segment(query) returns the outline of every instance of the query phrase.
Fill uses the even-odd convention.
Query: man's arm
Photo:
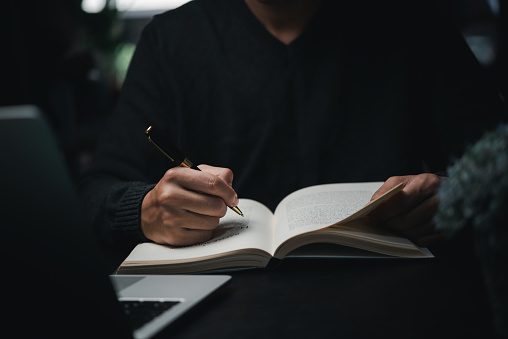
[[[91,166],[79,185],[80,193],[87,212],[103,243],[114,250],[129,251],[138,243],[149,240],[177,245],[189,244],[205,240],[217,223],[218,218],[225,213],[226,205],[236,205],[235,192],[231,187],[232,175],[230,170],[203,166],[202,171],[175,168],[168,171],[169,163],[165,157],[147,141],[144,132],[149,125],[157,126],[170,137],[178,132],[178,122],[173,113],[179,86],[171,75],[170,63],[162,51],[163,31],[155,18],[145,29],[138,45],[122,89],[122,94],[108,126],[101,138]]]

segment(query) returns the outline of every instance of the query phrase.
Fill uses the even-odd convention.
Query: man
[[[422,2],[419,6],[407,1],[259,0],[197,0],[155,18],[145,29],[132,62],[115,114],[80,188],[93,222],[112,246],[128,248],[147,240],[175,245],[188,245],[207,240],[228,206],[236,206],[239,196],[258,200],[273,209],[284,196],[298,188],[321,183],[387,180],[373,198],[401,182],[405,184],[403,192],[380,211],[378,217],[386,227],[396,229],[423,247],[435,243],[441,236],[434,231],[432,219],[438,204],[436,196],[440,178],[434,174],[444,170],[448,162],[460,153],[467,142],[475,139],[502,119],[504,109],[498,96],[487,84],[476,61],[459,35],[450,25],[434,2]],[[220,167],[202,165],[199,171],[182,168],[168,169],[167,160],[146,140],[143,132],[150,125],[155,126],[193,160]]]

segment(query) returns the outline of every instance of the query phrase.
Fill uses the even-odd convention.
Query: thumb
[[[377,190],[371,198],[371,202],[372,201],[376,199],[401,183],[403,183],[405,187],[407,183],[411,181],[412,176],[393,176],[395,177],[391,177],[385,181],[381,187]]]

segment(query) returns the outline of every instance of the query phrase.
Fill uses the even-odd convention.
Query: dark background
[[[3,37],[0,66],[1,78],[0,105],[34,104],[41,107],[51,122],[75,179],[86,169],[92,159],[97,137],[105,120],[114,108],[121,89],[126,66],[144,25],[149,21],[154,12],[122,13],[109,4],[99,13],[88,13],[82,10],[81,0],[5,0],[2,11],[1,30]],[[506,17],[508,9],[506,2],[497,0],[441,0],[439,10],[445,10],[461,32],[503,97],[508,98],[508,29]]]
[[[347,261],[318,263],[312,262],[284,263],[276,270],[237,272],[230,284],[220,292],[217,307],[208,307],[202,316],[171,328],[170,335],[182,338],[202,338],[212,328],[218,337],[262,337],[264,326],[275,330],[274,337],[288,335],[312,337],[314,328],[322,328],[321,333],[347,337],[371,337],[401,331],[400,337],[426,338],[431,337],[492,337],[491,316],[480,269],[471,256],[464,258],[461,251],[460,256],[415,264],[402,261],[380,263]],[[86,13],[81,8],[81,0],[3,0],[0,14],[0,106],[27,104],[37,105],[44,111],[54,130],[75,180],[85,170],[92,159],[98,134],[114,108],[120,92],[126,64],[142,29],[154,13],[121,13],[108,6],[98,13]],[[498,0],[498,12],[493,11],[487,0],[440,0],[440,10],[446,11],[450,19],[461,32],[503,98],[508,98],[508,3],[503,0]],[[384,327],[365,326],[358,314]],[[237,326],[223,326],[224,317]],[[323,283],[336,287],[331,290],[321,288]],[[392,305],[389,313],[384,310],[387,303]],[[274,301],[269,298],[275,295],[279,298]],[[8,236],[1,240],[10,243]],[[7,265],[5,272],[12,272]],[[267,312],[266,304],[272,305]]]

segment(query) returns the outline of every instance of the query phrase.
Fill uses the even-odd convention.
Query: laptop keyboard
[[[171,308],[179,303],[178,301],[150,301],[128,300],[121,300],[120,302],[127,316],[129,322],[133,330],[135,330],[141,327],[147,323],[167,310]]]

